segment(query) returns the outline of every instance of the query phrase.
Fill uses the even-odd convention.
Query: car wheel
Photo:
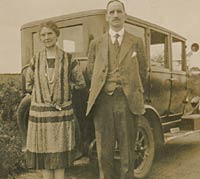
[[[153,163],[154,158],[155,154],[155,143],[153,134],[152,129],[149,124],[148,120],[143,116],[141,116],[138,122],[138,128],[136,142],[135,150],[136,156],[134,174],[134,176],[139,179],[146,177],[150,170]]]
[[[31,101],[31,95],[28,95],[24,97],[21,101],[18,107],[17,114],[17,122],[19,130],[21,134],[22,140],[22,144],[24,147],[26,142],[27,132],[28,124],[29,112]]]
[[[96,144],[96,139],[95,139],[90,143],[88,152],[88,156],[90,160],[90,161],[95,160],[97,159],[97,155]]]

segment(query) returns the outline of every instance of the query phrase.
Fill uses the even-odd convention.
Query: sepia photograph
[[[1,25],[0,44],[0,179],[198,179],[200,174],[200,88],[200,33],[199,12],[200,2],[196,0],[187,1],[183,0],[164,1],[154,0],[72,0],[22,0],[18,1],[0,0],[0,21]]]

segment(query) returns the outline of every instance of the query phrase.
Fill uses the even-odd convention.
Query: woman
[[[70,55],[57,47],[56,43],[59,35],[59,30],[55,23],[48,21],[40,25],[39,32],[39,36],[40,40],[44,46],[44,49],[34,56],[27,73],[26,84],[26,90],[30,93],[32,93],[31,107],[30,108],[26,145],[27,167],[35,169],[43,170],[43,179],[64,179],[65,168],[69,166],[72,160],[72,155],[75,144],[75,124],[71,98],[71,88],[79,89],[85,87],[85,82],[77,61],[71,60]]]

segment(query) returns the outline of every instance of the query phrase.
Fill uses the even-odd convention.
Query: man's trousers
[[[114,154],[116,141],[118,142],[120,151],[120,179],[132,179],[134,178],[133,174],[134,168],[135,153],[134,151],[137,132],[137,116],[132,114],[129,109],[126,98],[121,88],[117,88],[112,95],[109,95],[104,92],[101,92],[97,99],[96,103],[94,107],[94,116],[95,132],[97,145],[97,149],[99,168],[100,179],[116,179],[114,168]]]

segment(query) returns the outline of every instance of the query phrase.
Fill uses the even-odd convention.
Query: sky
[[[0,0],[0,73],[19,73],[21,70],[21,46],[20,27],[24,24],[28,22],[61,15],[82,11],[94,9],[105,9],[108,0],[14,0]],[[187,38],[188,50],[191,44],[194,42],[200,43],[200,0],[189,0],[191,1],[183,0],[122,0],[125,5],[127,14],[146,20],[176,32],[181,35]],[[191,56],[190,66],[200,66],[200,51]]]

